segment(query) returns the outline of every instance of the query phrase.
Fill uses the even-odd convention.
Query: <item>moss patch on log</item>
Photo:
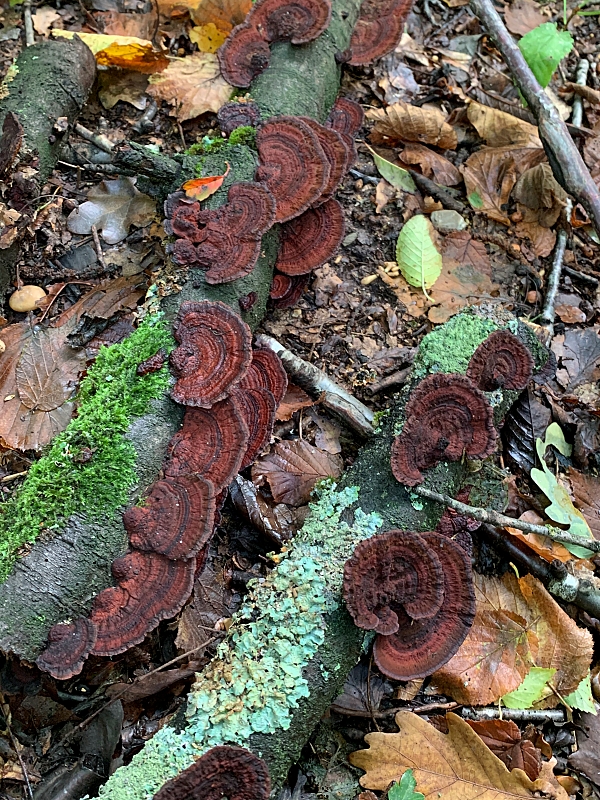
[[[366,514],[358,508],[350,521],[342,521],[342,514],[357,502],[360,489],[351,486],[339,492],[335,484],[324,484],[302,529],[290,549],[272,558],[278,564],[267,577],[254,582],[241,610],[236,614],[227,640],[220,644],[215,659],[197,678],[189,697],[184,730],[163,727],[129,766],[118,770],[101,790],[101,796],[115,800],[148,800],[165,781],[179,773],[210,747],[225,743],[242,745],[255,734],[271,734],[289,729],[294,711],[310,693],[310,684],[305,675],[310,662],[325,645],[327,620],[341,608],[343,566],[358,542],[375,534],[383,522],[377,513]]]
[[[125,437],[129,425],[133,419],[147,413],[151,399],[159,398],[168,386],[170,373],[165,365],[160,371],[143,376],[137,375],[136,370],[139,363],[156,353],[160,348],[171,349],[173,345],[172,335],[160,317],[147,318],[133,334],[121,343],[102,348],[79,390],[77,416],[62,433],[55,438],[46,454],[32,466],[19,493],[0,508],[0,580],[6,579],[15,561],[19,548],[35,541],[42,531],[56,529],[64,519],[77,511],[96,516],[115,510],[127,502],[129,490],[136,481],[135,471],[136,457],[134,447]]]

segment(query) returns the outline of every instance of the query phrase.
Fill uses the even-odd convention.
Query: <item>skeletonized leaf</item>
[[[410,173],[405,169],[383,158],[367,145],[368,148],[373,155],[374,161],[381,176],[393,186],[398,189],[402,189],[411,193],[416,192],[416,187]]]
[[[422,215],[417,215],[408,220],[403,227],[397,240],[396,255],[398,265],[403,276],[410,285],[417,287],[421,287],[424,291],[435,283],[442,271],[442,257],[434,242],[435,232],[432,224],[429,219]]]
[[[443,149],[455,149],[458,142],[456,132],[445,120],[445,115],[437,109],[416,107],[400,101],[384,109],[370,109],[366,115],[368,119],[376,120],[375,133],[392,141],[418,142],[437,146]]]
[[[210,53],[195,53],[184,58],[171,61],[166,70],[160,74],[151,77],[148,93],[157,99],[162,100],[175,106],[174,113],[180,121],[191,119],[209,111],[216,112],[231,96],[233,89],[221,76],[217,55]]]
[[[573,39],[570,33],[565,30],[559,32],[555,23],[548,22],[540,25],[529,32],[519,41],[519,47],[525,59],[541,86],[546,87],[549,83],[553,74],[561,60],[569,54],[573,46]]]

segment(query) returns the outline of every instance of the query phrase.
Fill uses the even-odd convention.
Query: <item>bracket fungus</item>
[[[230,135],[236,128],[248,126],[255,127],[260,120],[260,110],[256,103],[249,101],[247,102],[227,102],[218,110],[217,115],[220,130],[227,135]]]
[[[173,436],[169,442],[167,454],[168,460],[164,469],[166,477],[176,477],[193,473],[201,476],[212,482],[216,493],[227,487],[239,471],[248,445],[249,433],[247,425],[234,395],[213,405],[212,409],[186,408],[182,429]]]
[[[170,362],[177,379],[171,393],[174,400],[184,405],[208,408],[228,395],[244,376],[252,360],[251,333],[247,324],[230,307],[219,301],[184,301],[175,320],[174,334],[179,346],[170,354]]]
[[[154,796],[153,800],[223,800],[268,800],[271,788],[270,778],[267,767],[264,761],[244,748],[223,745],[212,748],[199,758],[194,763],[175,778],[167,782]]]
[[[321,205],[307,210],[299,216],[283,225],[280,237],[280,247],[275,266],[281,273],[292,276],[305,274],[322,265],[334,256],[341,244],[345,231],[345,226],[343,209],[337,200],[331,198]]]
[[[317,136],[309,126],[298,117],[288,116],[277,116],[262,124],[257,131],[257,146],[260,163],[255,178],[265,184],[276,200],[276,222],[285,222],[297,216],[307,209],[320,198],[328,182],[330,173],[330,165]]]
[[[269,42],[288,41],[295,45],[304,44],[314,40],[327,29],[331,18],[331,0],[257,0],[250,13],[248,19],[265,37]]]
[[[458,512],[450,508],[446,508],[436,527],[436,531],[459,544],[470,557],[474,548],[471,533],[478,529],[481,524],[479,521]],[[463,488],[458,493],[456,499],[461,502],[468,503],[469,500],[470,488]]]
[[[342,97],[338,97],[330,111],[326,122],[326,126],[341,134],[354,138],[361,128],[364,122],[364,112],[361,106],[357,103],[348,98]]]
[[[248,20],[233,29],[226,40],[217,52],[221,74],[225,80],[233,86],[240,88],[245,88],[268,67],[270,60],[270,51],[268,42],[262,34]]]
[[[36,664],[43,671],[48,673],[57,680],[66,680],[80,673],[87,658],[96,643],[97,631],[96,625],[88,618],[80,617],[69,623],[58,623],[51,628],[48,635],[48,645],[38,658]]]
[[[355,66],[367,64],[393,50],[400,40],[404,27],[405,21],[412,7],[413,0],[368,0],[361,5],[360,15],[353,32],[350,43],[351,55],[349,63]]]
[[[275,420],[277,405],[274,395],[266,388],[259,387],[255,388],[241,388],[235,391],[234,396],[243,416],[249,431],[249,439],[240,469],[244,469],[254,462],[256,457],[270,440]]]
[[[134,506],[124,513],[123,520],[131,545],[137,549],[160,553],[172,559],[187,559],[195,556],[212,535],[215,515],[215,494],[213,484],[209,481],[196,475],[190,475],[156,481],[152,486],[144,506]]]
[[[275,273],[273,278],[269,295],[273,302],[274,307],[279,308],[288,308],[295,304],[304,292],[308,283],[308,274],[291,277],[280,273]]]
[[[525,388],[532,376],[534,363],[529,349],[515,336],[507,330],[498,330],[491,333],[488,337],[475,351],[469,363],[466,374],[469,379],[483,391],[493,391],[499,388],[510,390],[521,390]]]
[[[440,559],[444,578],[444,599],[440,610],[431,618],[414,619],[400,609],[396,612],[399,624],[399,631],[387,636],[378,635],[373,646],[373,657],[381,672],[390,678],[405,681],[429,676],[450,660],[464,641],[474,621],[476,606],[471,569],[471,559],[459,545],[438,533],[429,532],[419,534]]]
[[[99,593],[94,600],[90,618],[97,627],[97,640],[90,653],[95,655],[108,656],[118,654],[143,641],[147,633],[155,628],[160,621],[175,616],[181,609],[191,594],[196,566],[195,559],[173,560],[159,554],[134,551],[112,562],[112,571],[118,586],[106,589]]]
[[[279,356],[269,348],[261,347],[253,350],[252,361],[246,374],[240,383],[240,388],[267,388],[273,395],[278,406],[281,402],[286,392],[288,383],[287,374]]]
[[[441,460],[458,461],[465,455],[476,458],[483,458],[491,454],[495,449],[497,434],[493,424],[493,411],[484,394],[466,377],[456,374],[432,374],[423,379],[413,391],[406,406],[406,421],[401,433],[394,440],[391,451],[391,465],[393,474],[399,482],[407,486],[415,486],[423,481],[422,469],[431,468]]]
[[[357,626],[386,636],[397,632],[402,609],[413,619],[430,618],[440,610],[444,597],[444,578],[442,565],[436,553],[420,534],[398,530],[391,530],[360,542],[344,568],[344,596],[347,607]]]
[[[310,127],[317,137],[329,164],[329,178],[320,196],[312,205],[320,205],[332,197],[337,189],[349,166],[350,151],[341,134],[334,130],[323,125],[309,117],[298,117]]]

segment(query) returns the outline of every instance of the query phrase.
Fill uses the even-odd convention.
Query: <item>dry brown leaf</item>
[[[147,99],[145,95],[148,84],[148,77],[141,73],[119,70],[109,70],[101,72],[98,77],[99,83],[98,96],[104,108],[109,109],[113,108],[118,101],[127,102],[139,110],[144,110],[147,104]]]
[[[600,539],[600,479],[590,475],[586,475],[569,467],[568,474],[576,504],[578,508],[586,519],[592,533],[596,539]]]
[[[190,11],[192,19],[197,26],[203,26],[209,24],[213,24],[217,30],[227,34],[237,25],[244,21],[245,18],[252,6],[252,0],[201,0]]]
[[[293,383],[288,383],[287,389],[283,399],[279,405],[276,414],[277,420],[284,421],[290,420],[293,414],[300,409],[309,407],[314,405],[314,400],[305,392]]]
[[[586,314],[580,307],[581,299],[578,295],[559,292],[556,298],[555,311],[557,316],[564,322],[568,324],[581,323],[586,321]]]
[[[101,23],[104,34],[113,34],[123,36],[135,37],[140,39],[151,40],[154,36],[156,24],[156,15],[153,11],[149,13],[122,13],[112,10],[100,12],[96,15],[96,19]]]
[[[387,203],[396,198],[397,190],[385,180],[381,179],[377,185],[375,193],[376,213],[379,214],[387,204]]]
[[[539,138],[537,127],[512,115],[494,108],[475,102],[471,102],[468,107],[467,114],[469,120],[485,143],[490,147],[505,147],[514,146],[541,149],[543,144]]]
[[[423,292],[417,292],[414,288],[409,286],[405,279],[400,274],[397,278],[389,275],[382,269],[378,267],[378,273],[383,282],[387,285],[391,287],[400,303],[402,304],[409,315],[414,318],[420,318],[426,314],[429,304]]]
[[[521,203],[516,205],[521,216],[521,220],[515,225],[515,233],[520,238],[526,238],[530,240],[534,254],[538,257],[547,257],[553,251],[556,241],[556,235],[555,231],[540,224],[539,216],[539,212],[522,205]]]
[[[53,24],[61,19],[60,15],[54,9],[49,6],[41,6],[32,16],[33,25],[36,33],[43,36],[47,36]]]
[[[557,182],[548,163],[541,163],[524,172],[516,183],[512,193],[515,200],[528,208],[537,212],[537,221],[539,225],[549,228],[555,224],[566,203],[567,195],[565,191]]]
[[[566,333],[555,336],[551,344],[551,348],[558,361],[556,376],[558,383],[570,392],[582,384],[592,383],[600,379],[600,326],[595,326],[587,329],[567,329]]]
[[[399,155],[400,160],[406,164],[418,164],[421,168],[422,173],[427,177],[432,179],[437,183],[444,186],[453,186],[458,184],[462,181],[462,177],[458,169],[447,159],[426,147],[420,144],[414,143],[410,143],[405,146],[403,152]]]
[[[467,722],[452,713],[447,715],[449,734],[443,734],[413,712],[402,712],[396,714],[396,722],[400,730],[399,734],[372,733],[364,737],[370,748],[350,754],[350,760],[353,765],[366,771],[359,781],[364,788],[385,791],[391,782],[398,780],[408,768],[412,769],[417,784],[416,789],[432,800],[506,800],[519,797],[533,797],[535,792],[551,786],[556,800],[568,800],[568,796],[553,777],[547,774],[533,783],[521,769],[509,771],[503,762],[493,754]]]
[[[462,171],[467,193],[467,199],[475,211],[483,213],[489,217],[506,225],[510,223],[506,209],[510,194],[517,180],[517,175],[514,160],[506,148],[491,148],[485,147],[470,156],[462,167]]]
[[[457,653],[434,677],[436,686],[458,702],[479,705],[496,702],[499,698],[517,688],[532,666],[557,669],[552,684],[563,697],[575,690],[588,671],[592,654],[592,638],[588,631],[580,628],[560,607],[537,579],[530,575],[517,579],[513,573],[507,573],[501,578],[482,576],[475,573],[474,578],[477,606],[475,622],[465,641]],[[555,707],[560,700],[548,687],[549,696],[540,703],[544,707]]]
[[[505,8],[505,23],[510,32],[522,36],[535,28],[539,25],[548,22],[548,17],[544,16],[540,11],[540,5],[532,0],[515,0],[511,5]]]
[[[252,468],[252,479],[257,486],[267,481],[275,501],[297,506],[308,503],[313,488],[318,481],[328,477],[339,477],[343,466],[341,458],[314,447],[304,440],[283,441],[275,445],[273,452],[256,462]]]
[[[491,277],[491,262],[484,242],[473,239],[468,231],[456,231],[445,236],[442,241],[442,254],[445,259],[449,259],[463,265],[468,265],[474,268],[477,272]]]
[[[181,121],[191,119],[209,111],[216,112],[231,96],[233,89],[221,76],[219,65],[216,54],[206,53],[196,53],[184,58],[171,61],[165,71],[151,77],[148,92],[158,100],[162,100],[175,106],[172,113]]]
[[[520,729],[513,721],[496,719],[477,721],[466,720],[468,723],[487,746],[509,769],[522,769],[531,780],[536,780],[539,775],[542,763],[541,752],[530,740],[522,738]]]
[[[432,322],[439,324],[446,321],[452,316],[468,305],[477,305],[493,298],[498,292],[499,287],[491,281],[488,275],[482,274],[469,264],[459,264],[445,257],[442,272],[429,292],[433,306],[428,313],[428,317]]]
[[[599,91],[588,86],[570,82],[566,82],[559,90],[560,94],[567,94],[572,93],[580,96],[591,104],[596,105],[600,105],[600,91]]]
[[[418,142],[437,146],[443,149],[455,149],[457,145],[457,135],[453,128],[445,120],[445,115],[437,109],[412,106],[401,101],[383,109],[371,109],[366,113],[367,118],[377,121],[373,131],[386,139],[385,144],[391,141]]]
[[[516,528],[506,527],[505,530],[516,538],[524,542],[529,548],[542,557],[546,561],[551,562],[556,559],[564,563],[566,563],[573,560],[573,555],[560,543],[553,540],[548,537],[533,533],[525,534]],[[541,525],[545,521],[535,511],[530,510],[523,513],[519,518],[519,520]]]

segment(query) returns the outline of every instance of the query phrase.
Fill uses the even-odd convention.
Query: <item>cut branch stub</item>
[[[140,550],[160,553],[172,559],[187,559],[195,556],[211,537],[214,528],[215,502],[214,487],[210,481],[195,475],[189,475],[176,478],[160,480],[154,483],[143,507],[136,506],[129,509],[123,514],[123,520],[131,545]]]
[[[396,437],[392,445],[391,460],[392,471],[397,480],[407,486],[415,486],[424,480],[421,470],[432,467],[441,460],[458,461],[465,455],[476,458],[484,458],[495,450],[497,434],[493,424],[493,411],[484,394],[465,376],[454,374],[433,374],[423,379],[414,390],[406,407],[406,421],[400,435]]]
[[[255,26],[246,21],[233,29],[226,40],[217,52],[221,73],[224,79],[233,86],[243,88],[249,87],[253,80],[268,67],[270,60],[270,51],[268,42]]]
[[[329,164],[330,169],[328,181],[321,195],[313,205],[320,205],[330,199],[336,191],[349,166],[350,156],[350,151],[341,134],[331,128],[326,127],[308,117],[301,117],[302,121],[310,127],[317,137]]]
[[[260,164],[256,174],[257,180],[264,182],[276,200],[276,222],[285,222],[299,215],[317,201],[322,194],[329,180],[330,170],[329,162],[317,137],[310,127],[299,118],[288,116],[271,117],[271,119],[259,127],[257,134],[257,142]]]
[[[299,216],[283,225],[280,238],[280,246],[275,267],[282,273],[291,276],[306,274],[322,265],[335,255],[344,237],[345,227],[343,209],[337,200],[331,198],[322,205],[309,209]]]
[[[49,673],[56,680],[66,680],[80,673],[87,658],[96,643],[97,631],[95,624],[89,619],[81,617],[72,622],[55,624],[50,630],[48,636],[48,645],[35,662],[42,671]]]
[[[196,564],[194,558],[186,560],[173,560],[159,554],[134,551],[113,562],[112,571],[118,585],[100,592],[94,600],[90,617],[97,627],[97,641],[91,652],[95,655],[108,656],[118,654],[143,641],[147,633],[155,628],[160,621],[175,616],[181,609],[191,594]]]
[[[460,546],[438,533],[429,532],[420,534],[427,544],[437,555],[441,563],[444,577],[444,601],[438,613],[432,617],[418,620],[411,617],[399,609],[397,613],[399,628],[397,632],[388,636],[377,636],[373,650],[373,657],[378,667],[386,676],[398,680],[411,680],[428,676],[442,667],[455,654],[466,637],[473,623],[476,607],[471,568],[471,559]]]
[[[358,544],[352,556],[346,563],[344,569],[344,596],[348,610],[358,627],[387,635],[395,633],[399,629],[398,614],[402,608],[414,619],[433,617],[440,610],[444,597],[444,579],[442,565],[436,553],[420,534],[398,530],[392,530],[372,537]]]
[[[305,290],[308,283],[308,274],[291,277],[280,273],[275,273],[273,279],[270,291],[270,297],[275,308],[287,308],[295,305]]]
[[[246,374],[240,383],[240,388],[248,389],[253,388],[267,388],[273,395],[278,406],[281,402],[286,392],[288,384],[287,374],[279,357],[274,351],[268,348],[262,347],[253,350],[252,361]]]
[[[274,395],[267,388],[260,387],[256,388],[239,388],[233,394],[243,416],[249,431],[249,440],[240,469],[244,469],[254,462],[255,458],[263,449],[270,440],[275,420],[277,405]]]
[[[165,474],[169,477],[176,477],[193,473],[202,476],[213,483],[216,493],[227,487],[239,471],[248,445],[249,432],[242,413],[233,395],[217,403],[209,410],[194,408],[187,408],[182,429],[171,438],[167,452],[168,460],[165,466]]]
[[[284,41],[289,41],[293,44],[303,44],[314,40],[327,29],[331,18],[331,0],[257,0],[250,13],[249,20],[269,42]]]
[[[469,363],[466,374],[469,379],[483,391],[493,391],[499,388],[511,390],[521,390],[525,388],[532,376],[534,363],[529,349],[515,336],[507,330],[497,330],[492,333],[475,351]]]
[[[250,101],[246,102],[229,102],[224,104],[217,113],[217,117],[219,125],[221,131],[227,135],[231,134],[236,128],[248,126],[255,127],[258,123],[260,119],[260,111],[256,103]]]
[[[370,0],[361,6],[360,16],[355,27],[350,43],[351,57],[349,61],[351,65],[362,65],[367,64],[386,54],[395,48],[401,37],[406,19],[412,7],[413,0]]]
[[[164,784],[152,800],[220,800],[225,797],[229,800],[268,800],[271,787],[270,778],[266,764],[254,754],[243,748],[228,746],[217,746],[209,750],[178,776]]]
[[[229,306],[217,301],[185,301],[181,306],[175,322],[174,336],[180,345],[171,353],[170,363],[178,379],[171,393],[174,400],[185,405],[208,408],[231,392],[245,374],[252,359],[251,334],[249,327]]]

